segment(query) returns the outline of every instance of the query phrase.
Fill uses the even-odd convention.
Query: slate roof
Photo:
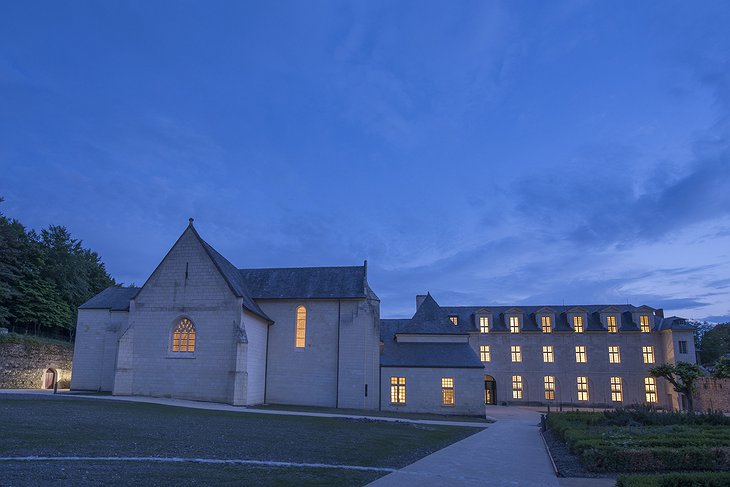
[[[678,330],[695,331],[695,327],[689,323],[688,323],[686,319],[680,317],[672,316],[671,317],[663,318],[661,322],[657,328],[658,331],[671,330]]]
[[[400,343],[391,340],[384,342],[384,348],[380,360],[381,366],[392,367],[427,367],[450,368],[483,368],[483,365],[472,348],[468,343]]]
[[[444,309],[440,307],[429,293],[424,299],[411,319],[402,328],[398,330],[398,333],[420,334],[468,334],[466,327],[466,322],[462,326],[459,320],[455,326],[449,318],[449,314]]]
[[[138,287],[109,287],[79,306],[79,309],[109,309],[113,311],[125,311],[129,309],[129,301],[136,296],[140,288]]]
[[[366,266],[347,266],[345,267],[313,267],[289,268],[239,269],[238,273],[247,284],[254,299],[314,299],[355,298],[359,299],[369,297],[370,290],[366,283]]]

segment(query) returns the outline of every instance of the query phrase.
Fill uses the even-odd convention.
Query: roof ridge
[[[260,270],[284,270],[307,269],[341,269],[350,268],[348,269],[364,268],[364,265],[352,265],[350,266],[305,266],[283,267],[264,267],[242,268],[238,268],[239,271]]]

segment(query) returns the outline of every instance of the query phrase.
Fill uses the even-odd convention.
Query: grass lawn
[[[0,398],[0,456],[140,456],[261,460],[400,468],[424,456],[481,430],[470,427],[424,425],[296,416],[285,416],[190,409],[151,404],[84,399],[13,395]],[[334,469],[273,468],[241,465],[228,465],[95,462],[0,462],[0,483],[14,485],[124,483],[164,485],[220,484],[233,483],[240,485],[363,485],[384,473]]]
[[[444,415],[424,413],[406,413],[386,411],[350,409],[304,406],[278,405],[253,406],[252,408],[256,409],[311,412],[324,413],[380,417],[441,421],[466,422],[489,423],[494,421],[489,420],[484,417],[472,416]]]

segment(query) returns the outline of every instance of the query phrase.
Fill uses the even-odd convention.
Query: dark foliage
[[[616,486],[619,487],[727,487],[730,483],[730,473],[724,472],[679,472],[659,475],[639,475],[619,476]]]
[[[700,357],[701,363],[708,366],[714,364],[723,356],[730,353],[730,323],[723,323],[715,326],[704,333],[700,343]]]

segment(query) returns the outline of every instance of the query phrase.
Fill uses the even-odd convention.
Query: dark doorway
[[[56,373],[54,369],[48,368],[44,374],[43,385],[43,389],[53,389],[54,385],[56,381]]]
[[[489,375],[485,375],[484,379],[485,393],[485,404],[496,404],[496,383],[494,378]]]

